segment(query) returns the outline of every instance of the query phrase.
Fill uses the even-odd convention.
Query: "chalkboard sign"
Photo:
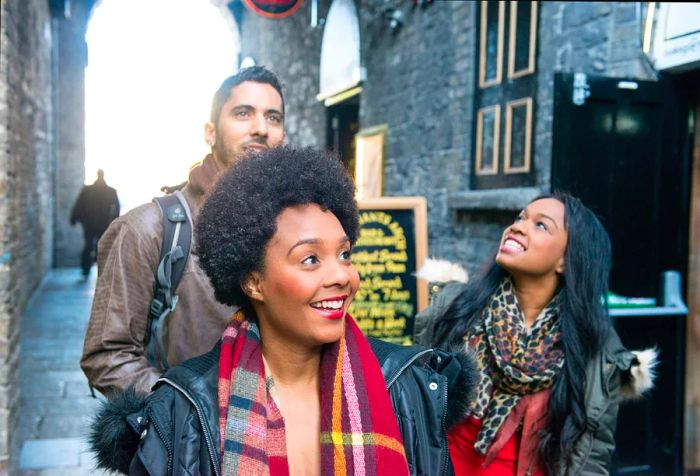
[[[362,331],[367,335],[402,344],[410,344],[413,330],[413,319],[416,313],[428,305],[428,288],[426,282],[415,277],[416,272],[424,262],[427,254],[427,208],[425,197],[383,197],[359,201],[360,215],[360,235],[353,249],[352,260],[360,275],[360,287],[349,311]]]

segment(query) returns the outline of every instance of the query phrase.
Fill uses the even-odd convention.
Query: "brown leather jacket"
[[[150,366],[146,358],[144,340],[146,332],[148,309],[152,297],[162,241],[162,213],[156,203],[147,203],[131,211],[112,222],[100,241],[98,247],[98,277],[90,319],[85,339],[81,366],[92,386],[106,394],[134,385],[137,391],[150,392],[152,386],[161,375],[159,370]],[[177,290],[179,301],[174,311],[167,319],[163,334],[164,345],[169,365],[174,366],[188,359],[208,352],[218,341],[234,309],[217,302],[207,277],[198,264],[198,257],[191,252]],[[218,166],[212,156],[207,156],[203,162],[192,169],[188,183],[182,191],[195,221],[206,194],[211,189],[219,174]]]

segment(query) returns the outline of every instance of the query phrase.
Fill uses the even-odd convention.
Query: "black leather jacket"
[[[155,391],[147,397],[139,397],[132,391],[113,398],[102,407],[92,425],[91,442],[93,451],[97,454],[98,467],[139,475],[185,475],[220,476],[220,464],[217,395],[219,345],[210,352],[188,361],[168,371],[156,384]],[[447,429],[462,416],[478,377],[473,358],[465,354],[451,354],[418,346],[406,347],[370,339],[371,346],[381,366],[401,431],[411,474],[437,476],[454,474],[447,447]]]

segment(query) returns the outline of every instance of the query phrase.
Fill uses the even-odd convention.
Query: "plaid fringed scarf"
[[[321,475],[346,475],[371,476],[379,474],[408,475],[408,469],[401,437],[380,367],[367,341],[350,316],[346,316],[344,334],[339,341],[324,347],[320,365],[321,455]],[[276,476],[289,474],[286,452],[284,420],[270,392],[275,390],[270,376],[266,377],[260,343],[260,336],[257,324],[239,311],[233,316],[223,335],[219,365],[219,418],[222,459],[222,473],[228,475]]]
[[[526,328],[523,314],[518,305],[513,284],[510,278],[505,278],[484,311],[480,323],[466,336],[470,347],[475,350],[481,369],[481,379],[478,390],[478,397],[470,403],[470,415],[483,420],[475,445],[476,451],[483,455],[487,453],[500,428],[523,395],[531,395],[550,387],[564,364],[564,356],[561,338],[558,295],[544,308],[530,329]]]

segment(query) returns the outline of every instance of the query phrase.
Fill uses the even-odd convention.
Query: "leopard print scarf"
[[[505,278],[482,314],[480,321],[465,337],[470,347],[476,351],[481,371],[481,379],[478,390],[478,398],[471,402],[468,412],[471,416],[482,420],[482,425],[474,446],[478,453],[485,455],[503,423],[516,405],[522,395],[533,394],[551,386],[563,365],[564,357],[561,341],[560,322],[558,318],[558,294],[542,311],[530,329],[525,327],[523,314],[518,305],[511,278]]]

